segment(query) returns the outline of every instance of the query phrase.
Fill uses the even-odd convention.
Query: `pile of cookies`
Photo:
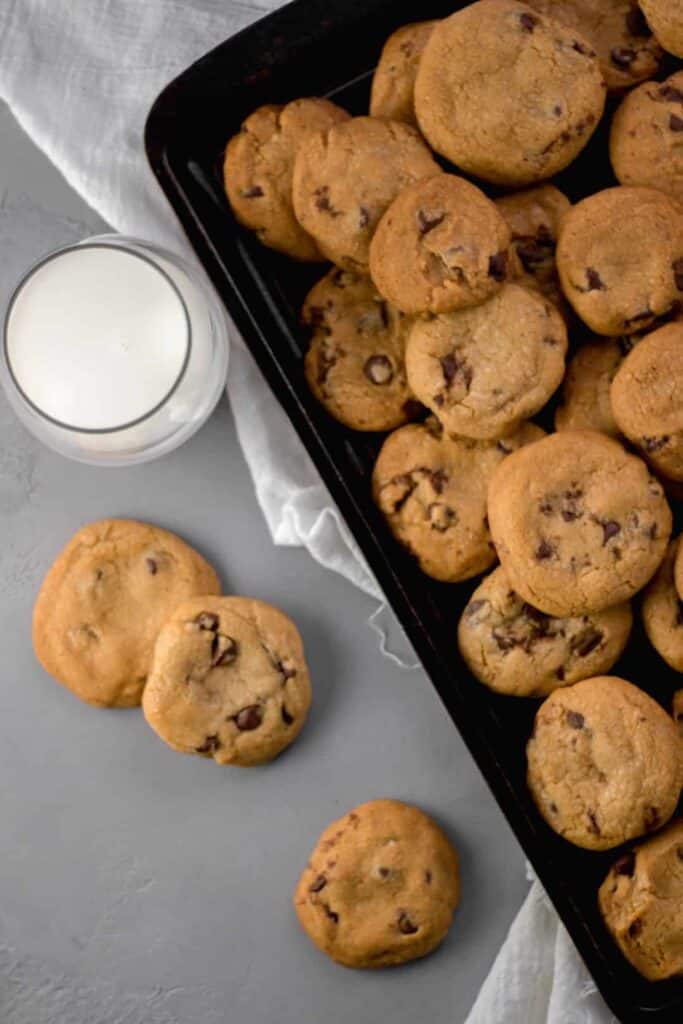
[[[560,836],[586,849],[607,850],[656,830],[657,835],[619,858],[599,893],[604,920],[627,957],[649,979],[683,972],[683,821],[659,832],[676,811],[683,782],[683,747],[673,718],[636,685],[608,674],[627,645],[633,621],[631,599],[644,590],[641,607],[647,637],[672,668],[683,672],[683,549],[672,533],[671,501],[680,498],[683,468],[683,71],[655,81],[665,51],[683,58],[683,5],[659,0],[478,0],[444,19],[402,26],[387,40],[373,78],[368,116],[353,116],[326,100],[306,99],[256,110],[226,147],[225,189],[237,219],[270,247],[298,260],[329,260],[334,265],[307,295],[301,316],[311,335],[304,368],[310,389],[333,417],[352,430],[388,432],[373,468],[373,496],[394,536],[433,579],[455,584],[492,570],[476,584],[458,625],[458,647],[476,679],[501,694],[543,699],[528,747],[529,787],[542,817]],[[572,204],[548,179],[571,166],[606,114],[611,117],[609,152],[617,185]],[[543,410],[552,434],[529,421]],[[683,692],[673,712],[683,721]]]

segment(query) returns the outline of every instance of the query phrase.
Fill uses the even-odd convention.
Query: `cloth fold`
[[[279,5],[275,0],[134,0],[4,0],[0,5],[0,93],[23,127],[80,194],[114,229],[152,241],[192,257],[191,249],[147,166],[143,145],[144,120],[153,101],[165,84],[217,43]],[[343,575],[370,596],[381,600],[381,593],[348,530],[290,424],[256,368],[248,352],[233,331],[229,392],[240,443],[252,475],[257,496],[275,544],[304,545],[321,564]],[[466,1024],[608,1024],[611,1020],[563,928],[535,881],[481,992]],[[392,616],[385,607],[372,618],[385,643],[392,632]]]

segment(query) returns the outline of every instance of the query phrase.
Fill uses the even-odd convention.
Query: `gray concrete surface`
[[[321,569],[303,550],[274,548],[261,517],[225,401],[202,431],[181,450],[153,464],[126,470],[100,470],[65,461],[31,440],[0,395],[0,647],[4,653],[0,698],[0,1021],[4,1024],[255,1024],[460,1024],[464,1019],[526,890],[521,852],[423,672],[399,670],[381,656],[366,623],[373,604],[343,580]],[[314,712],[300,740],[282,759],[265,768],[229,769],[173,753],[156,738],[137,711],[102,711],[85,706],[47,677],[32,658],[30,609],[42,575],[65,540],[82,522],[111,514],[149,519],[182,534],[216,564],[227,588],[282,604],[302,627],[315,688]],[[375,973],[351,973],[325,960],[300,933],[290,903],[294,883],[318,834],[328,821],[360,801],[387,794],[418,803],[441,820],[462,852],[464,895],[450,937],[438,953],[411,967]],[[13,283],[31,260],[52,247],[103,229],[101,221],[73,193],[0,105],[0,312]]]

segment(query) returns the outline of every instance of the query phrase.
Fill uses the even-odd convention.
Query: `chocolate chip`
[[[636,57],[636,53],[633,49],[625,47],[616,47],[611,50],[610,54],[612,63],[616,66],[623,69],[630,67]]]
[[[489,257],[488,275],[498,282],[504,281],[507,275],[508,257],[507,251],[503,250]]]
[[[219,621],[218,615],[208,612],[201,612],[194,620],[202,630],[215,631],[218,629]]]
[[[672,265],[676,286],[679,291],[683,291],[683,259],[677,259]]]
[[[309,886],[309,892],[315,893],[319,892],[326,886],[327,882],[325,875],[321,874],[316,877],[316,878]]]
[[[658,808],[651,806],[647,808],[644,817],[644,827],[647,832],[653,831],[660,825],[661,821],[660,814]]]
[[[405,911],[401,911],[398,920],[398,927],[400,932],[406,935],[415,934],[418,930],[418,926],[412,921],[410,917]]]
[[[559,105],[555,105],[553,108],[553,112],[555,116],[559,117],[562,113],[562,107]]]
[[[669,84],[664,84],[658,89],[658,94],[661,99],[669,102],[673,102],[683,104],[683,91],[680,90]]]
[[[457,513],[452,508],[442,503],[431,503],[427,510],[428,516],[432,529],[438,532],[445,532],[458,520]]]
[[[93,627],[88,624],[83,624],[80,628],[80,632],[84,634],[91,640],[99,641],[99,635]]]
[[[559,809],[555,803],[551,802],[549,806],[550,812],[556,815],[559,813]]]
[[[601,521],[600,525],[602,526],[603,534],[603,547],[608,543],[610,539],[616,536],[621,532],[621,525],[615,521],[608,520],[606,521]]]
[[[436,494],[441,494],[448,482],[449,477],[446,471],[442,469],[437,469],[435,470],[425,470],[432,487]]]
[[[156,575],[158,571],[158,564],[154,559],[150,558],[146,558],[145,561],[146,566],[150,575]]]
[[[236,660],[238,652],[238,644],[236,640],[230,636],[218,633],[216,633],[213,638],[211,649],[211,663],[213,667],[224,666],[231,664]]]
[[[464,611],[465,617],[470,618],[475,616],[487,602],[484,600],[477,600],[469,602]]]
[[[211,753],[221,748],[221,743],[217,734],[213,734],[208,736],[207,736],[203,744],[195,749],[197,753]]]
[[[290,662],[285,662],[275,657],[271,653],[271,658],[274,666],[282,676],[283,685],[291,678],[296,677],[297,671]]]
[[[382,386],[390,383],[394,376],[394,372],[391,362],[387,356],[383,355],[374,355],[367,359],[364,365],[364,374],[369,381],[375,385]]]
[[[651,454],[661,450],[670,440],[670,435],[664,435],[662,436],[644,436],[642,439],[641,444],[647,454]]]
[[[259,727],[262,721],[263,714],[262,709],[259,705],[250,705],[240,710],[234,717],[235,724],[240,731],[252,731]]]
[[[635,869],[635,852],[629,852],[620,857],[614,865],[614,874],[632,877]]]
[[[329,194],[330,192],[329,186],[321,186],[314,191],[315,205],[318,210],[326,213],[335,218],[341,215],[341,211],[335,209],[331,203]]]
[[[263,190],[260,186],[256,185],[244,190],[242,190],[241,193],[242,198],[247,198],[249,199],[254,198],[261,197],[265,194]]]
[[[337,923],[339,919],[339,915],[331,909],[328,905],[321,903],[320,905],[322,906],[328,918],[335,923]]]
[[[635,919],[629,926],[627,932],[628,936],[632,938],[636,937],[641,933],[643,925],[641,919]]]
[[[543,539],[536,550],[535,555],[536,559],[540,561],[546,560],[552,558],[556,552],[553,545],[545,539]]]
[[[565,670],[563,666],[557,667],[556,674],[557,680],[564,681],[565,677]]]
[[[570,650],[575,653],[580,657],[586,657],[596,649],[601,643],[604,638],[603,632],[593,628],[589,628],[577,636],[570,644]]]
[[[365,207],[361,206],[359,209],[359,228],[363,229],[367,227],[370,221],[370,216],[369,212]]]
[[[590,267],[586,269],[586,278],[588,287],[587,287],[586,291],[601,290],[605,290],[605,286],[598,272],[594,268]]]
[[[286,707],[282,704],[281,712],[281,716],[284,724],[288,726],[292,724],[294,720],[294,718],[288,711]]]
[[[459,361],[454,353],[441,358],[440,363],[445,381],[449,386],[458,376],[463,382],[466,389],[469,389],[473,376],[473,372],[471,368],[464,359]]]
[[[392,873],[389,868],[382,866],[378,866],[377,872],[380,877],[384,879],[388,878]]]
[[[419,235],[423,237],[438,226],[444,221],[446,214],[442,213],[429,215],[422,210],[418,210],[417,216]]]
[[[428,869],[424,871],[424,876],[426,884],[430,885],[432,881],[432,872]]]
[[[671,114],[669,120],[669,129],[673,132],[679,132],[683,131],[683,118],[680,117],[674,114]]]
[[[595,51],[591,49],[587,49],[583,44],[578,42],[579,41],[574,40],[572,44],[572,48],[577,52],[583,55],[591,57],[596,57]]]
[[[534,31],[536,25],[539,24],[539,19],[533,15],[527,12],[522,12],[519,17],[520,24],[525,31],[531,33]]]
[[[640,7],[634,5],[626,15],[625,20],[627,32],[631,35],[637,37],[649,37],[652,33]]]
[[[588,811],[587,814],[589,831],[598,836],[600,836],[601,832],[595,813],[592,811]]]
[[[585,719],[582,714],[569,709],[566,714],[567,723],[572,728],[578,730],[583,729],[585,724]]]
[[[492,636],[500,650],[504,652],[511,650],[520,645],[520,641],[515,637],[509,634],[501,634],[493,630]]]

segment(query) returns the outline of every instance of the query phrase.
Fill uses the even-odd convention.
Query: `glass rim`
[[[85,240],[54,249],[42,257],[28,269],[16,285],[9,300],[3,324],[2,355],[12,383],[22,400],[42,419],[61,429],[74,433],[93,435],[105,435],[121,432],[144,423],[158,413],[177,391],[187,372],[193,344],[191,320],[187,306],[179,288],[168,273],[149,256],[135,249],[128,243],[93,241]],[[68,253],[87,248],[122,251],[146,263],[162,276],[177,297],[185,320],[186,332],[185,354],[178,375],[167,392],[150,410],[127,422],[110,427],[86,428],[64,422],[52,416],[42,409],[28,396],[15,375],[9,351],[9,324],[14,306],[22,291],[34,275],[48,263]]]

